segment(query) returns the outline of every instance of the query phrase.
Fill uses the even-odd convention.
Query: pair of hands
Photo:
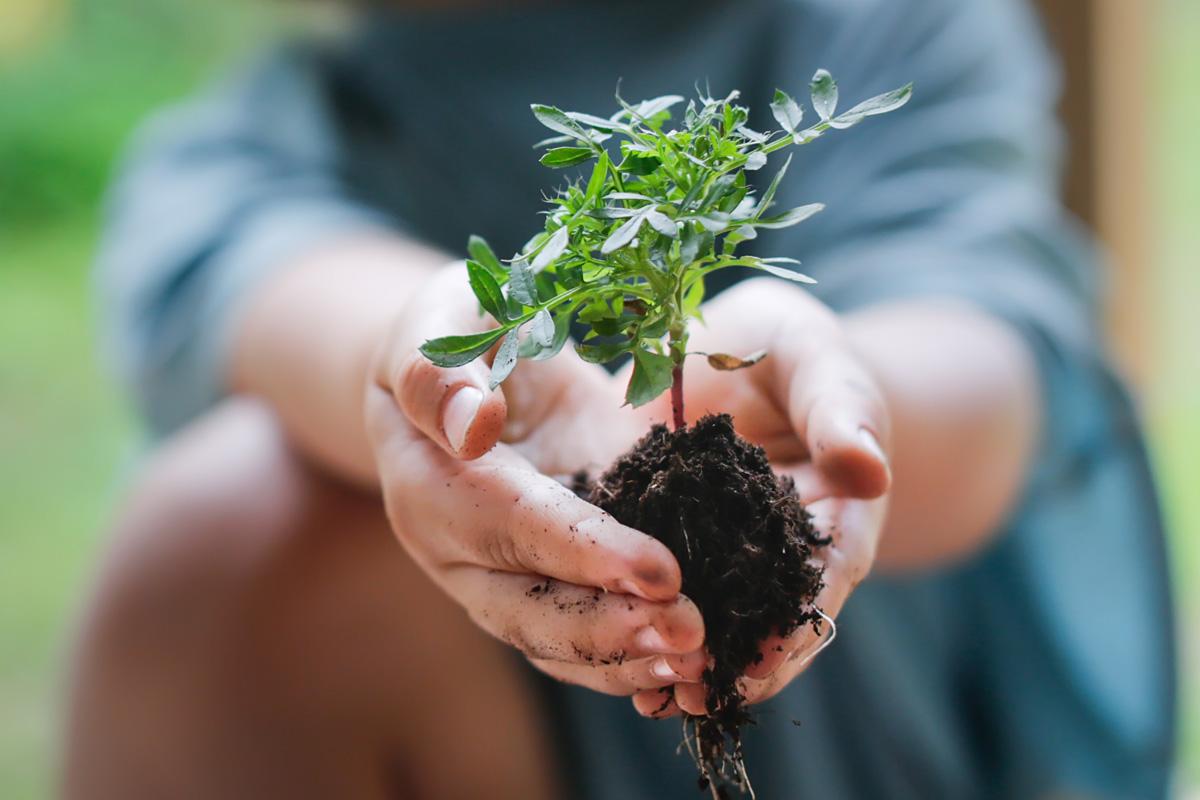
[[[407,304],[375,358],[366,399],[366,417],[389,519],[407,552],[438,586],[464,607],[477,625],[522,652],[537,668],[558,679],[609,694],[629,696],[643,715],[705,714],[702,672],[706,665],[703,622],[696,606],[682,594],[679,566],[665,545],[574,496],[559,480],[579,470],[600,471],[644,434],[652,422],[670,419],[667,396],[638,410],[622,407],[627,371],[612,375],[566,351],[549,361],[521,363],[500,390],[487,390],[488,366],[481,361],[451,369],[436,368],[416,350],[429,337],[480,330],[484,325],[459,263],[438,272]],[[770,355],[762,364],[738,373],[718,373],[696,358],[686,367],[685,404],[691,419],[709,412],[730,412],[741,435],[765,448],[777,472],[791,474],[819,529],[833,540],[819,555],[825,564],[825,586],[816,603],[831,618],[870,569],[886,509],[888,418],[879,389],[851,351],[836,315],[802,290],[770,278],[742,282],[704,307],[707,323],[690,336],[693,350],[743,354],[766,348]],[[750,703],[772,697],[803,670],[822,638],[806,627],[787,638],[764,641],[762,661],[748,669],[741,690]]]

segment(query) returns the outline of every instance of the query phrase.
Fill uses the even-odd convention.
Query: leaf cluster
[[[824,208],[818,202],[778,211],[774,199],[791,162],[790,155],[758,196],[746,175],[765,167],[771,153],[816,140],[831,130],[848,128],[871,116],[895,110],[909,101],[912,84],[867,100],[838,115],[838,89],[830,73],[819,69],[810,83],[811,103],[818,119],[806,127],[803,106],[778,89],[770,108],[779,130],[760,132],[748,127],[749,110],[738,103],[738,91],[717,99],[701,91],[684,105],[678,126],[672,125],[672,110],[686,103],[683,96],[669,95],[630,105],[617,94],[619,109],[608,118],[536,104],[531,107],[536,118],[555,135],[534,146],[545,149],[540,163],[555,169],[592,164],[589,179],[570,181],[548,201],[544,227],[512,258],[503,263],[481,237],[471,237],[466,265],[470,285],[481,307],[497,324],[487,332],[431,339],[421,348],[424,355],[439,366],[460,366],[482,356],[498,344],[490,375],[493,388],[507,378],[520,358],[539,360],[554,357],[565,345],[574,319],[588,328],[575,350],[588,362],[605,363],[629,354],[635,363],[625,399],[637,407],[671,387],[673,371],[686,357],[688,321],[700,318],[706,275],[731,267],[746,267],[807,284],[813,280],[793,269],[795,259],[737,255],[736,247],[762,231],[796,226]],[[757,361],[716,354],[708,359],[715,368],[737,368]]]

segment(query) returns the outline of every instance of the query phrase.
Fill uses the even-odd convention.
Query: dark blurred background
[[[67,637],[122,474],[138,445],[136,422],[101,365],[94,336],[88,270],[100,220],[98,208],[113,161],[133,126],[149,110],[188,92],[260,42],[327,10],[235,0],[0,0],[0,799],[41,798],[52,794],[56,730]],[[1070,84],[1064,111],[1071,121],[1075,151],[1067,186],[1072,205],[1101,231],[1114,256],[1114,288],[1109,313],[1115,346],[1140,395],[1170,522],[1183,647],[1184,704],[1179,796],[1200,799],[1200,588],[1193,580],[1200,570],[1200,250],[1200,1],[1047,0],[1056,39],[1065,44]]]

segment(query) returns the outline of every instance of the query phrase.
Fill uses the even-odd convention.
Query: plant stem
[[[671,401],[673,416],[673,427],[675,431],[683,430],[686,426],[684,411],[683,386],[683,374],[682,361],[674,365],[672,372]]]

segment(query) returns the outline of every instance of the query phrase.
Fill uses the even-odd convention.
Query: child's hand
[[[833,541],[819,553],[825,564],[824,587],[815,604],[826,614],[835,618],[846,599],[871,568],[884,519],[891,476],[885,452],[889,434],[889,418],[879,389],[850,347],[835,314],[804,291],[774,280],[751,280],[716,298],[705,310],[707,325],[694,331],[689,349],[743,355],[766,348],[769,355],[761,364],[735,374],[713,371],[699,358],[689,359],[685,383],[685,406],[690,420],[717,410],[732,414],[739,434],[765,447],[777,472],[794,476],[799,493],[819,530]],[[748,701],[757,702],[775,695],[803,670],[831,631],[826,623],[820,636],[806,626],[785,639],[771,638],[764,643],[761,662],[748,669],[742,688]],[[677,684],[673,701],[665,704],[662,690],[644,691],[633,699],[638,711],[649,716],[669,716],[681,708],[691,714],[705,714],[703,685]],[[648,412],[661,418],[663,409]]]
[[[366,416],[388,514],[396,534],[414,560],[488,632],[521,650],[535,665],[556,677],[607,693],[625,695],[685,679],[696,680],[703,665],[703,624],[696,606],[680,594],[680,569],[667,547],[643,533],[624,526],[547,476],[614,456],[633,439],[612,435],[623,423],[609,377],[601,370],[568,355],[542,363],[526,363],[497,391],[487,389],[488,366],[480,361],[450,369],[437,368],[416,351],[425,339],[449,330],[466,332],[484,327],[458,264],[438,274],[413,297],[375,361],[373,384],[368,387]]]

